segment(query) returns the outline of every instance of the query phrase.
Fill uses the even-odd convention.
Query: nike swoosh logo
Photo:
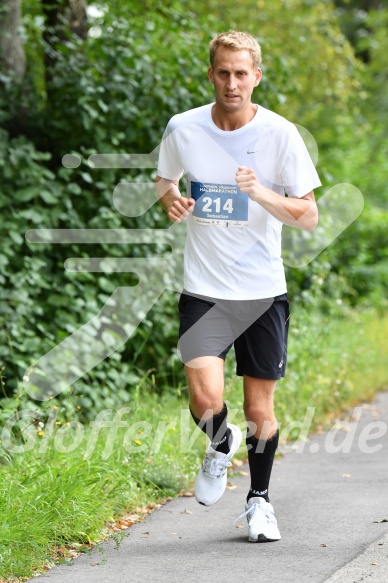
[[[253,154],[259,152],[257,151],[251,151],[247,150],[247,154]]]

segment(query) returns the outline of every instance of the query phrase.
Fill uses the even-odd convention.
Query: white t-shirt
[[[260,182],[281,196],[302,197],[321,184],[307,149],[299,133],[293,124],[277,114],[259,106],[253,119],[249,123],[234,131],[223,131],[214,124],[211,114],[213,103],[174,116],[168,123],[160,148],[158,167],[158,175],[165,179],[178,180],[185,174],[187,181],[187,196],[196,199],[194,213],[187,218],[187,234],[184,257],[184,286],[187,291],[216,298],[237,300],[273,297],[286,292],[286,284],[281,252],[281,235],[282,223],[237,188],[235,177],[238,166],[244,165],[254,170]]]

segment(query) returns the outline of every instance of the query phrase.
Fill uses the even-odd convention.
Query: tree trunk
[[[43,38],[45,45],[44,56],[46,93],[48,106],[52,105],[57,108],[58,100],[58,93],[54,83],[55,77],[55,67],[59,57],[58,46],[64,43],[70,38],[71,34],[75,34],[82,39],[86,39],[88,30],[87,27],[86,0],[41,0],[42,10],[45,17],[45,24],[43,32]]]
[[[87,34],[87,27],[86,0],[42,0],[42,11],[46,18],[45,28],[48,35],[56,34],[59,38],[64,39],[66,36],[66,28],[68,27],[70,31],[85,41]]]
[[[45,17],[45,25],[43,33],[43,38],[46,45],[44,58],[45,62],[46,90],[50,91],[49,85],[53,78],[53,71],[57,57],[57,52],[56,48],[57,44],[62,42],[69,37],[69,32],[73,33],[82,39],[86,39],[88,30],[87,27],[86,0],[41,0],[42,7],[42,11]]]
[[[26,59],[23,45],[19,33],[19,28],[21,17],[21,0],[2,0],[2,4],[0,8],[0,60],[1,70],[16,77],[23,78],[26,70]]]
[[[79,37],[84,40],[86,39],[88,30],[87,25],[86,2],[85,0],[69,0],[70,9],[71,11],[69,21],[70,30]]]

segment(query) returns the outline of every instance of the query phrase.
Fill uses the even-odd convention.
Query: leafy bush
[[[140,217],[127,217],[117,212],[112,202],[114,187],[122,181],[153,182],[155,169],[94,168],[87,160],[95,153],[149,153],[158,146],[168,119],[176,113],[213,100],[212,88],[206,78],[207,44],[216,32],[232,25],[241,28],[249,1],[242,6],[227,2],[226,11],[214,0],[206,10],[193,2],[160,4],[147,0],[147,21],[140,3],[125,3],[92,19],[89,37],[85,42],[65,31],[49,45],[39,4],[31,0],[24,5],[24,31],[29,70],[21,86],[5,75],[1,75],[0,119],[5,129],[0,132],[0,206],[2,213],[3,244],[0,253],[1,272],[0,353],[5,395],[21,395],[20,382],[29,366],[98,313],[118,287],[134,287],[139,279],[132,273],[93,273],[64,271],[64,262],[70,257],[112,257],[117,259],[149,257],[161,251],[158,246],[113,244],[30,244],[24,237],[29,229],[104,229],[165,228],[169,222],[157,205]],[[254,35],[258,29],[264,48],[264,77],[258,99],[263,105],[308,125],[319,136],[322,174],[327,184],[335,184],[344,169],[359,167],[366,150],[361,148],[345,165],[338,152],[349,140],[350,119],[354,111],[353,90],[358,87],[358,67],[349,45],[341,35],[329,3],[312,8],[301,1],[281,2],[280,27],[273,28],[274,16],[278,14],[278,6],[270,4],[255,10],[248,28]],[[156,392],[184,382],[176,350],[177,334],[176,299],[172,292],[165,292],[129,341],[73,386],[82,404],[80,415],[89,416],[94,409],[127,401],[130,388],[148,375]],[[379,257],[379,268],[374,270],[376,242],[384,235],[371,211],[357,228],[361,240],[354,246],[351,230],[340,245],[326,251],[319,260],[304,270],[289,270],[290,292],[294,299],[308,304],[313,296],[324,310],[335,300],[374,294],[375,301],[386,281],[385,257]],[[315,84],[313,98],[309,97],[309,78],[299,66],[307,44],[311,41],[315,48],[308,63],[309,71],[325,63],[334,79],[330,95]],[[64,168],[61,157],[71,153],[81,158],[80,167]],[[95,334],[118,335],[117,326],[105,323]],[[329,124],[328,114],[337,102],[338,107]],[[54,54],[49,70],[44,54]],[[343,134],[343,142],[332,141]]]

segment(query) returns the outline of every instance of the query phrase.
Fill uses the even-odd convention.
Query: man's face
[[[239,111],[248,106],[251,102],[251,96],[254,88],[259,84],[262,74],[260,68],[254,69],[250,53],[246,50],[233,50],[223,47],[219,47],[216,54],[214,68],[209,67],[208,72],[209,79],[215,88],[216,101],[219,106],[226,111],[231,113]]]

